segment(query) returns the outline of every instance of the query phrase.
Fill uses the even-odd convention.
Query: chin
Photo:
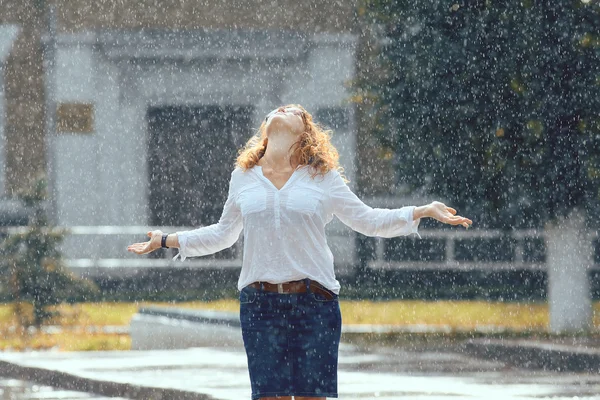
[[[266,127],[267,129],[268,130],[275,127],[280,128],[286,128],[291,130],[292,128],[291,124],[290,123],[286,118],[282,118],[282,116],[273,116],[269,121]]]

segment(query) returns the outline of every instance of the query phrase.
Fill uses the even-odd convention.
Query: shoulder
[[[232,172],[231,174],[232,178],[237,179],[243,179],[253,175],[253,171],[255,167],[250,168],[245,170],[242,168],[238,166],[236,166]]]
[[[341,176],[340,172],[336,169],[331,169],[324,175],[332,178],[336,178]]]
[[[256,179],[255,175],[251,169],[245,170],[239,167],[235,167],[231,174],[231,179],[230,184],[234,189],[238,189],[243,187],[248,184],[253,183]]]
[[[242,181],[244,172],[241,168],[237,167],[231,172],[231,178],[230,185],[233,186],[237,186]]]
[[[308,175],[316,179],[318,178],[322,180],[326,180],[333,179],[340,176],[340,172],[336,169],[332,169],[324,173],[316,168],[312,166],[305,166],[302,168],[306,168]]]
[[[325,192],[330,192],[333,190],[337,190],[344,182],[340,173],[337,169],[332,169],[324,173],[322,173],[311,167],[307,169],[303,180],[309,182],[310,186],[316,187]]]
[[[244,171],[241,167],[237,166],[236,166],[232,172],[231,175],[232,179],[235,178],[241,177],[245,172]]]
[[[324,179],[330,183],[337,182],[345,182],[344,178],[338,169],[331,169],[325,174],[324,175]]]

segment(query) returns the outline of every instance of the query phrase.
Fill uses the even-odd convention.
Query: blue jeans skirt
[[[337,381],[338,352],[341,333],[341,315],[337,295],[327,296],[309,290],[305,293],[283,294],[265,291],[251,287],[245,287],[240,293],[240,316],[243,339],[248,361],[253,400],[263,397],[288,396],[323,397],[338,398]]]

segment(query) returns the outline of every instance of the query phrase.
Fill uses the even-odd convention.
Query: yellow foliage
[[[62,328],[57,334],[33,329],[27,330],[20,326],[12,311],[12,304],[0,305],[0,350],[26,350],[57,349],[63,351],[109,350],[130,350],[131,341],[129,335],[118,333],[110,334],[97,332],[104,326],[127,326],[139,307],[152,305],[193,309],[203,309],[227,312],[239,312],[238,300],[229,299],[206,302],[198,301],[182,303],[92,303],[58,306],[62,316],[50,322]],[[544,303],[511,303],[476,301],[425,301],[413,300],[373,301],[361,300],[349,301],[341,300],[340,304],[343,324],[408,325],[442,326],[455,331],[466,331],[482,327],[492,327],[503,328],[516,332],[546,332],[549,321],[548,305]],[[600,303],[594,303],[593,325],[596,329],[600,329]]]

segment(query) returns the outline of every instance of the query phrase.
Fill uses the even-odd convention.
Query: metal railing
[[[184,264],[179,260],[173,260],[173,256],[177,253],[176,249],[150,255],[137,255],[126,251],[126,245],[147,240],[147,232],[158,228],[164,232],[174,232],[195,229],[191,227],[179,227],[167,226],[160,227],[138,226],[71,226],[67,227],[54,227],[53,231],[65,233],[65,241],[60,247],[66,267],[79,274],[88,276],[109,275],[114,276],[135,274],[141,270],[152,268],[240,268],[242,262],[239,242],[234,245],[236,257],[224,259],[215,258],[211,256],[186,260]],[[20,226],[16,227],[0,227],[0,235],[21,234],[28,232],[29,226]]]
[[[369,268],[389,270],[400,269],[442,270],[446,269],[465,270],[489,269],[494,270],[546,270],[545,260],[533,260],[524,258],[524,243],[528,240],[546,240],[544,230],[522,230],[510,232],[491,230],[473,230],[469,231],[451,230],[420,230],[421,239],[397,238],[374,238],[376,244],[375,259],[368,263]],[[72,226],[53,228],[65,232],[65,245],[61,247],[66,266],[75,271],[79,271],[88,275],[109,274],[129,274],[149,268],[240,268],[242,263],[242,239],[234,245],[231,258],[216,258],[211,256],[189,259],[184,263],[172,259],[178,250],[169,251],[153,256],[140,256],[126,252],[126,246],[131,243],[146,240],[146,232],[157,228],[165,232],[173,232],[194,229],[190,227],[105,226]],[[513,246],[509,260],[470,260],[457,257],[457,243],[476,239],[499,240],[512,239]],[[420,241],[433,240],[443,243],[443,255],[434,260],[423,258],[395,260],[387,254],[390,241],[396,239]],[[17,227],[0,227],[0,235],[24,233],[30,228],[26,226]],[[583,235],[584,239],[597,242],[598,232],[590,231]],[[594,263],[593,269],[600,268],[600,264]]]
[[[504,231],[494,230],[473,230],[469,231],[451,230],[421,230],[420,235],[423,240],[436,239],[444,243],[444,256],[436,260],[389,260],[390,256],[386,257],[386,244],[395,239],[376,238],[376,258],[367,264],[372,269],[392,270],[405,269],[438,270],[448,269],[469,271],[485,269],[494,270],[546,270],[545,254],[534,260],[524,258],[524,244],[526,240],[541,240],[545,245],[546,237],[544,230],[519,230],[508,233]],[[456,259],[456,244],[460,241],[476,240],[478,239],[501,240],[511,239],[515,245],[508,260],[476,260]],[[595,241],[599,236],[597,231],[590,231],[581,235],[584,240]],[[600,264],[594,263],[592,269],[600,269]]]

